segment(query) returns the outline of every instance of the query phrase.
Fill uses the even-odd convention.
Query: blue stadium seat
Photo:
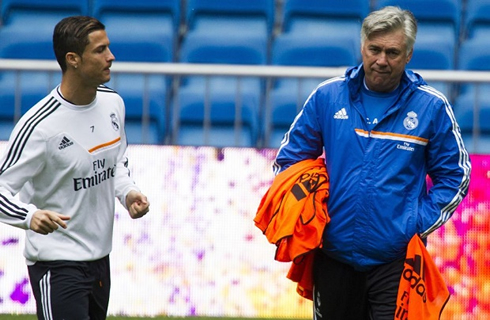
[[[490,71],[490,48],[488,44],[487,38],[477,37],[476,38],[468,39],[462,42],[460,46],[458,60],[457,68],[461,70],[484,71]],[[461,84],[461,94],[475,91],[475,85],[471,84]],[[479,95],[490,95],[490,84],[481,84],[480,86]]]
[[[260,79],[254,78],[241,78],[222,76],[213,76],[208,78],[200,76],[192,76],[182,79],[182,83],[177,92],[177,96],[174,102],[173,122],[179,129],[174,131],[174,143],[181,144],[224,146],[254,146],[258,136],[257,116],[262,94],[262,83]],[[187,63],[243,64],[250,65],[265,64],[267,60],[267,48],[266,39],[258,38],[251,42],[249,37],[235,37],[228,39],[217,37],[212,33],[189,32],[184,40],[181,51],[181,61]],[[204,117],[207,103],[206,97],[209,98],[211,128],[203,134],[205,119]],[[241,132],[235,132],[236,127],[234,115],[242,114]],[[235,141],[235,137],[244,137],[239,141]],[[221,133],[228,131],[224,138]],[[240,113],[235,108],[240,105]]]
[[[2,23],[4,26],[15,24],[19,27],[24,27],[28,29],[39,31],[39,29],[47,28],[51,31],[56,23],[64,17],[71,15],[88,15],[89,1],[87,0],[8,0],[1,0]]]
[[[180,0],[143,0],[139,1],[127,0],[94,0],[92,10],[93,16],[99,19],[105,26],[111,43],[110,48],[116,59],[115,64],[119,61],[130,62],[152,62],[157,63],[174,62],[180,24],[180,15],[181,11]],[[162,75],[113,74],[112,80],[107,85],[115,89],[124,99],[126,106],[126,129],[129,142],[134,143],[154,144],[163,143],[166,135],[167,97],[171,80]]]
[[[9,138],[12,131],[14,127],[14,123],[10,121],[3,121],[1,118],[0,120],[0,141],[7,141]]]
[[[160,28],[168,28],[167,22],[170,21],[172,30],[177,32],[180,25],[181,4],[181,0],[140,0],[136,1],[132,0],[93,0],[93,4],[92,13],[94,17],[103,20],[120,19],[125,17],[130,18],[125,21],[131,22],[131,25],[125,27],[134,27],[139,28],[138,24],[130,20],[132,15],[138,16],[140,15],[145,15],[151,19],[154,17],[160,19],[160,26],[155,25]],[[145,22],[141,20],[136,22]],[[148,30],[146,31],[150,32],[153,30]]]
[[[164,0],[160,1],[148,0],[141,1],[123,0],[94,0],[93,7],[93,15],[105,24],[109,38],[111,41],[111,49],[115,51],[116,59],[121,59],[121,54],[124,54],[124,61],[167,62],[174,60],[180,22],[180,0]]]
[[[106,85],[117,91],[124,100],[126,109],[126,132],[129,142],[133,144],[159,144],[164,143],[167,127],[166,121],[167,117],[168,81],[164,76],[160,75],[125,74],[113,73],[110,82]]]
[[[455,68],[455,59],[458,48],[462,15],[462,5],[460,0],[377,0],[374,7],[376,9],[387,6],[399,6],[412,12],[417,20],[418,25],[417,38],[415,45],[413,58],[408,67],[414,69],[433,69],[446,70]],[[443,82],[431,82],[430,84],[447,96],[452,95],[452,86]]]
[[[454,104],[454,108],[456,116],[460,124],[464,138],[469,143],[470,151],[480,153],[484,152],[490,153],[490,114],[490,84],[486,83],[462,83],[459,88],[460,93]],[[490,50],[487,39],[480,37],[475,37],[466,40],[461,43],[459,55],[458,69],[476,71],[490,71]],[[479,115],[479,127],[480,135],[479,139],[475,141],[472,136],[473,126],[473,109],[477,107],[480,110]]]
[[[37,34],[33,29],[29,32],[20,32],[9,27],[0,28],[0,58],[7,59],[31,59],[52,60],[56,59],[53,49],[52,38],[52,29],[50,34],[41,32]]]
[[[229,34],[232,32],[245,33],[253,33],[268,37],[271,33],[274,25],[275,4],[274,0],[250,0],[246,1],[240,0],[230,0],[226,1],[216,0],[187,0],[186,23],[190,31],[215,32]]]
[[[0,76],[0,105],[2,106],[0,109],[0,140],[8,140],[11,132],[16,122],[20,118],[21,114],[20,106],[16,105],[15,96],[15,88],[12,84],[12,82],[7,82],[3,80],[4,77]],[[11,84],[10,88],[5,88],[3,85]],[[9,89],[12,91],[7,91]]]
[[[271,63],[275,65],[298,66],[352,66],[358,64],[361,60],[360,53],[357,49],[357,41],[350,39],[346,39],[342,37],[330,37],[327,43],[323,37],[310,36],[312,37],[301,36],[294,34],[285,33],[277,36],[272,47],[272,59]]]
[[[18,119],[19,113],[22,114],[48,93],[50,92],[53,87],[59,84],[61,72],[56,73],[36,71],[0,71],[0,103],[2,111],[0,117],[5,129],[13,126],[13,122]],[[55,60],[52,44],[52,32],[54,25],[49,25],[49,34],[47,25],[40,26],[40,31],[37,32],[35,23],[40,21],[30,23],[30,27],[21,24],[13,23],[0,28],[0,59],[30,59]],[[17,101],[15,100],[16,93],[20,94]]]
[[[217,77],[209,80],[209,93],[204,92],[206,87],[198,78],[191,79],[189,84],[180,90],[178,96],[178,103],[180,107],[175,110],[177,118],[173,123],[177,125],[176,144],[183,145],[205,145],[217,147],[252,147],[256,145],[258,137],[258,116],[257,112],[260,96],[257,92],[261,88],[257,88],[257,81],[253,79],[241,79],[241,96],[232,90],[236,88],[238,79],[234,78]],[[226,88],[223,92],[220,88]],[[191,85],[196,81],[195,85]]]
[[[282,33],[294,33],[304,37],[309,37],[311,36],[328,38],[333,37],[344,37],[347,39],[353,39],[359,47],[359,36],[362,20],[369,12],[369,1],[361,0],[330,1],[320,0],[312,0],[308,1],[300,0],[284,0],[283,14],[282,19]]]
[[[490,0],[467,0],[466,11],[466,17],[464,20],[464,34],[465,38],[471,38],[480,37],[488,39],[490,32]]]
[[[113,72],[112,79],[107,85],[113,88],[123,97],[126,107],[126,128],[128,139],[131,143],[146,144],[154,144],[163,143],[166,135],[167,103],[171,79],[163,75],[119,74]],[[108,29],[108,36],[111,42],[110,48],[116,58],[115,65],[119,62],[153,62],[157,63],[172,62],[175,56],[172,47],[173,39],[162,40],[148,35],[143,28],[135,33],[129,38],[119,31],[113,32]],[[145,105],[149,108],[148,112],[144,112]],[[144,122],[147,118],[148,123]]]
[[[276,37],[272,45],[271,64],[278,65],[301,66],[345,67],[355,65],[360,62],[360,33],[362,21],[369,12],[369,1],[361,0],[332,1],[318,0],[305,1],[301,0],[284,0],[283,4],[281,33]],[[323,79],[277,79],[270,93],[270,122],[266,121],[266,125],[264,129],[265,145],[269,147],[278,147],[284,133],[288,130],[291,123],[308,96]]]
[[[314,34],[322,31],[321,29],[317,30],[305,30],[303,27],[308,26],[308,21],[314,21],[318,22],[317,26],[321,26],[323,20],[324,26],[328,27],[329,23],[334,23],[333,27],[336,28],[336,23],[343,22],[348,22],[355,21],[357,25],[361,24],[362,20],[369,12],[369,1],[361,0],[328,1],[322,0],[312,0],[308,1],[300,0],[284,0],[283,17],[283,26],[284,32],[299,32],[305,35],[311,34],[310,31]],[[352,30],[335,30],[338,32],[349,32]]]
[[[429,41],[425,39],[421,39],[416,41],[412,58],[407,67],[413,69],[447,70],[455,69],[455,46],[453,42],[441,37],[438,39],[433,39]]]
[[[453,41],[441,37],[441,38],[428,40],[423,38],[416,41],[412,58],[407,67],[410,69],[421,70],[425,69],[432,70],[452,70],[456,68],[455,57],[456,48]],[[454,87],[451,83],[434,81],[428,81],[428,84],[432,86],[443,93],[448,97],[452,96]]]
[[[462,5],[460,0],[377,0],[375,6],[375,10],[385,6],[399,6],[403,9],[411,10],[418,22],[418,29],[417,38],[418,40],[423,38],[434,39],[444,38],[453,40],[455,46],[460,35]]]
[[[2,25],[0,29],[0,58],[7,59],[34,59],[55,60],[52,44],[52,34],[55,26],[62,18],[72,15],[82,15],[88,13],[88,1],[72,0],[45,0],[41,1],[35,0],[1,0],[1,13]],[[29,72],[25,71],[17,73],[13,71],[2,71],[0,77],[0,105],[2,105],[2,125],[4,129],[13,127],[13,122],[18,117],[19,109],[21,114],[42,98],[55,86],[59,83],[60,73],[55,74],[44,72]],[[19,105],[15,107],[15,93],[18,88],[20,95]],[[5,138],[5,133],[1,138]]]
[[[171,82],[166,76],[157,74],[135,74],[113,73],[110,82],[105,84],[118,92],[124,100],[126,108],[126,131],[129,143],[142,144],[160,144],[165,142],[167,126],[166,122],[168,110],[167,104],[169,89]],[[128,56],[121,54],[121,58],[117,61],[128,61]],[[117,59],[118,54],[115,53]],[[145,44],[141,46],[144,48]]]
[[[258,137],[257,114],[262,97],[263,84],[259,79],[240,79],[233,77],[213,76],[206,82],[206,77],[185,77],[177,93],[174,124],[179,127],[179,132],[174,131],[174,142],[178,144],[225,146],[255,146]],[[268,50],[274,24],[275,0],[252,0],[248,1],[236,0],[223,1],[217,0],[187,0],[185,19],[187,28],[182,41],[180,61],[190,63],[245,64],[266,64],[268,60]],[[209,99],[211,129],[203,132],[206,95]],[[235,126],[234,114],[241,115],[242,122]],[[188,114],[200,115],[198,120],[187,117]],[[241,111],[235,110],[237,102]],[[195,111],[188,113],[189,108]]]
[[[268,50],[274,23],[274,0],[252,0],[248,1],[234,0],[225,1],[217,0],[188,0],[185,20],[187,28],[183,41],[182,50],[186,50],[183,60],[194,59],[188,55],[188,51],[199,52],[206,55],[193,62],[212,63],[221,63],[220,59],[228,63],[248,64],[246,55],[253,54],[250,50],[259,51],[261,56],[263,50]],[[238,56],[223,57],[220,50]],[[215,52],[220,58],[213,58]],[[195,46],[191,42],[196,42]],[[202,46],[205,42],[209,43]]]
[[[327,41],[313,37],[300,37],[295,34],[284,33],[276,38],[272,47],[272,64],[286,66],[308,66],[312,67],[316,66],[327,67],[347,67],[355,65],[360,62],[360,55],[355,44],[341,37],[333,37]],[[289,128],[294,118],[303,105],[306,99],[317,86],[325,79],[311,78],[300,79],[292,78],[279,78],[275,82],[270,94],[270,115],[265,115],[266,119],[271,119],[265,122],[264,133],[266,147],[279,147],[280,143],[284,134]]]
[[[275,2],[268,0],[251,0],[247,1],[235,0],[224,1],[218,0],[187,0],[186,20],[192,25],[200,16],[211,15],[227,15],[250,16],[259,16],[263,19],[268,22],[270,30],[272,29],[274,20]]]
[[[37,59],[54,59],[52,44],[52,35],[55,25],[63,18],[70,15],[78,15],[87,14],[88,10],[88,1],[70,0],[45,0],[41,1],[35,0],[2,0],[1,3],[3,25],[0,29],[0,48],[3,52],[3,57]]]
[[[8,51],[8,55],[12,58],[40,59],[54,59],[52,44],[52,35],[54,27],[62,18],[72,15],[82,15],[88,13],[88,1],[70,0],[63,1],[57,0],[1,0],[2,21],[3,25],[0,29],[0,45],[3,51]],[[32,48],[36,50],[28,50]]]
[[[23,114],[36,103],[49,93],[60,81],[61,72],[48,73],[44,72],[28,71],[5,71],[0,74],[0,140],[6,140],[13,128],[14,124],[22,114]]]
[[[347,0],[342,2],[330,0],[311,0],[306,3],[301,0],[284,0],[284,14],[285,20],[289,20],[293,18],[293,16],[312,16],[316,15],[321,16],[325,16],[351,18],[362,20],[369,12],[369,8],[370,4],[369,1],[353,0]]]
[[[486,142],[490,140],[490,121],[488,121],[490,115],[488,111],[490,107],[490,84],[484,83],[479,84],[473,83],[462,83],[460,86],[460,94],[457,98],[454,104],[454,110],[461,127],[463,135],[469,143],[472,152],[480,152],[481,148],[484,148],[490,152],[489,148]],[[482,37],[475,37],[466,40],[461,43],[459,52],[458,69],[476,71],[490,71],[490,50],[487,39]],[[479,109],[479,115],[480,139],[476,142],[472,139],[473,123],[473,110],[477,105]]]
[[[256,64],[265,64],[267,60],[267,45],[266,40],[262,38],[246,37],[236,37],[228,39],[217,37],[212,33],[207,34],[203,33],[189,33],[183,41],[181,49],[181,62],[196,63]],[[254,39],[256,41],[249,41]]]
[[[461,129],[461,131],[466,147],[470,153],[490,154],[490,96],[481,96],[478,98],[471,94],[465,94],[460,96],[459,96],[454,105],[455,116]],[[474,118],[475,114],[474,110],[476,105],[478,106],[478,122]]]
[[[472,39],[468,39],[462,42],[460,46],[458,60],[458,69],[465,70],[487,71],[490,70],[490,47],[488,44],[488,39],[478,38],[474,38]]]

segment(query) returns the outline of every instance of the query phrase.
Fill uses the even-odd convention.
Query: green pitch
[[[178,320],[183,320],[186,318],[170,317],[163,317],[165,316],[157,317],[131,317],[113,316],[109,316],[106,320],[173,320],[171,319]],[[0,315],[0,320],[37,320],[37,317],[34,315]],[[193,320],[215,320],[220,319],[225,320],[223,319],[230,320],[240,320],[237,318],[216,318],[196,317],[192,317]]]
[[[106,319],[109,320],[169,320],[176,319],[174,320],[180,319],[184,320],[185,318],[160,317],[130,317],[114,316],[110,316]],[[34,315],[0,315],[0,320],[37,320],[37,317]],[[197,317],[194,319],[199,320],[211,320],[212,318],[197,318]]]
[[[0,320],[37,320],[37,317],[34,315],[10,315],[2,314],[4,315],[0,315]],[[165,317],[145,318],[125,317],[108,317],[108,320],[147,320],[145,319],[152,320],[160,320],[164,319],[168,320],[171,318]]]
[[[113,316],[109,316],[106,320],[185,320],[185,317],[167,317],[163,316],[157,317],[133,317]],[[37,320],[36,316],[32,315],[10,315],[0,314],[0,320]],[[227,318],[205,317],[192,317],[188,319],[197,320],[252,320],[247,318]],[[294,319],[290,318],[286,319],[277,319],[269,318],[264,320],[300,320],[300,319]],[[258,319],[252,319],[255,320],[261,320],[262,319]],[[305,320],[306,319],[301,319],[301,320]]]

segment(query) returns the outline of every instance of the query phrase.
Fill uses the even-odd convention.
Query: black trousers
[[[359,272],[352,267],[329,257],[319,249],[315,256],[313,271],[314,282],[313,311],[315,320],[394,320],[399,283],[404,266],[404,258],[391,263],[379,266],[367,272]]]
[[[39,320],[102,320],[106,319],[110,292],[110,272],[109,255],[99,260],[86,262],[80,261],[60,261],[38,262],[28,268],[31,285],[36,300],[37,316]]]

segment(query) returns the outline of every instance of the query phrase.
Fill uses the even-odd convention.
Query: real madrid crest
[[[110,116],[112,125],[115,131],[119,131],[120,125],[119,126],[119,121],[117,117],[113,112]]]
[[[415,112],[411,111],[412,112],[407,113],[407,117],[405,118],[403,122],[404,126],[407,130],[411,130],[415,129],[418,125],[418,122],[417,115]]]

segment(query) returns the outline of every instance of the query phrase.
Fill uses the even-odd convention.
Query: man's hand
[[[56,230],[60,226],[65,229],[67,228],[67,224],[63,221],[71,220],[69,216],[63,215],[53,211],[47,210],[37,210],[33,215],[30,224],[30,229],[38,233],[45,235],[51,233]]]
[[[135,219],[143,217],[147,213],[149,212],[149,203],[147,197],[143,194],[137,191],[133,190],[128,193],[126,200],[126,204],[131,218]]]

